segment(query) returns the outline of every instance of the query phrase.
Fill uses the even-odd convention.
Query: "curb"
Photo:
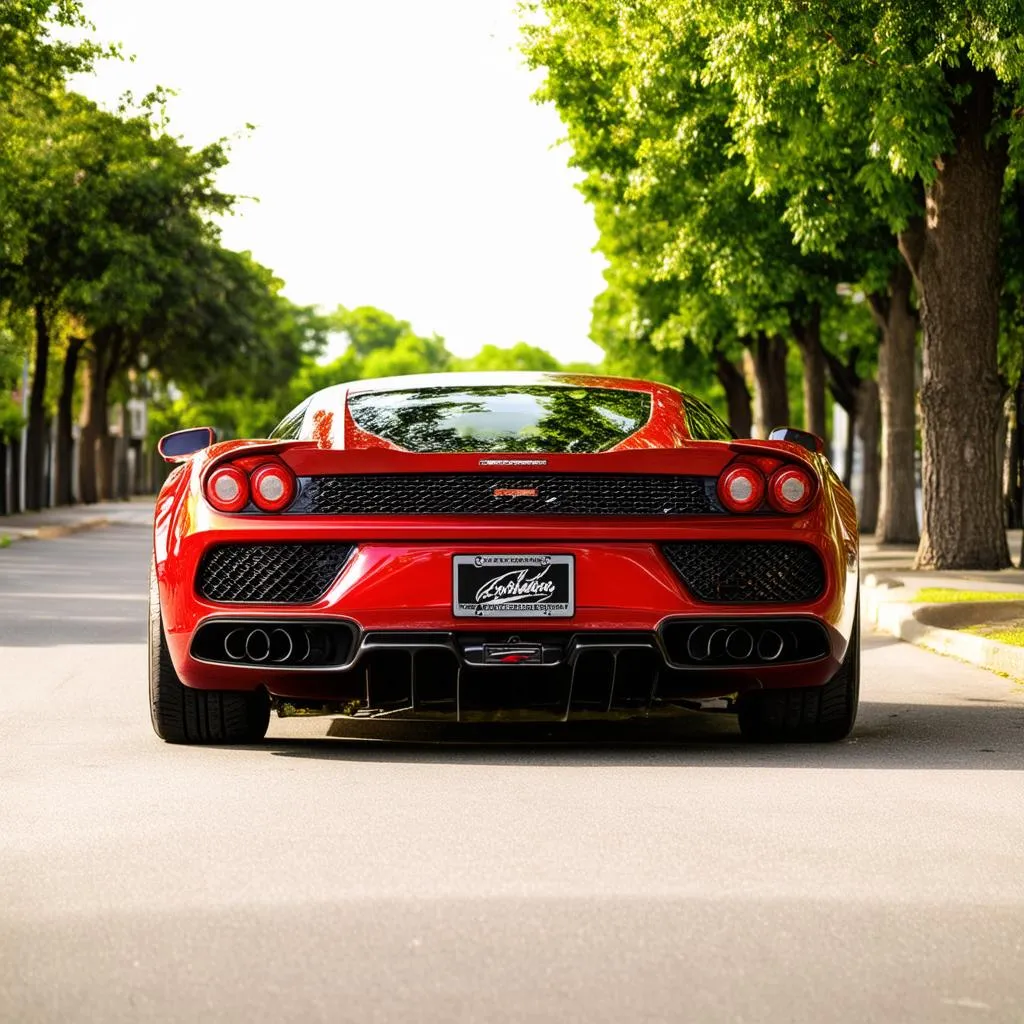
[[[894,598],[894,590],[904,591],[899,597],[911,597],[915,589],[902,586],[901,581],[869,575],[862,586],[862,614],[876,629],[939,654],[947,655],[988,670],[1024,681],[1024,648],[967,633],[930,624],[923,620],[936,610],[947,606],[942,604],[912,603]]]
[[[63,524],[45,525],[33,528],[6,527],[0,519],[0,537],[7,537],[11,543],[27,540],[45,540],[56,539],[83,531],[104,528],[110,525],[110,520],[106,517],[95,517],[71,523]]]

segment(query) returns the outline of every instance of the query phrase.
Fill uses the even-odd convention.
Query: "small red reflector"
[[[769,503],[778,511],[790,514],[799,513],[808,507],[813,496],[813,486],[809,474],[801,468],[794,466],[784,466],[775,472],[769,481],[768,494]]]
[[[719,479],[717,489],[720,501],[730,512],[743,513],[754,511],[761,505],[765,491],[765,483],[763,475],[755,466],[741,463],[728,468]]]
[[[279,511],[289,505],[295,497],[296,485],[294,476],[287,467],[279,463],[271,463],[258,467],[250,477],[253,501],[262,511],[271,512]]]
[[[249,499],[249,482],[244,472],[232,465],[216,468],[207,479],[205,488],[206,498],[215,509],[224,512],[236,512],[247,506]]]

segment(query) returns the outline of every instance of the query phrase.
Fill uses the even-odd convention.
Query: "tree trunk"
[[[8,514],[9,510],[8,501],[8,484],[7,480],[8,466],[8,443],[0,437],[0,516],[4,516]]]
[[[879,443],[881,431],[879,389],[876,381],[867,377],[860,384],[857,401],[857,433],[861,440],[863,457],[861,487],[858,503],[859,527],[862,534],[874,534],[877,528],[880,491],[880,460]]]
[[[791,319],[791,329],[803,359],[803,397],[805,429],[824,439],[826,435],[825,362],[821,341],[821,306],[815,302],[803,319]]]
[[[787,374],[786,369],[786,340],[779,336],[768,337],[763,331],[757,337],[750,349],[753,363],[756,388],[755,394],[754,432],[757,437],[766,438],[773,427],[788,425],[790,421]]]
[[[746,438],[752,436],[752,419],[751,398],[744,375],[733,362],[720,353],[716,353],[716,376],[725,391],[727,404],[729,425],[736,437]]]
[[[56,458],[56,505],[72,504],[73,402],[78,360],[85,339],[73,337],[69,341],[63,366],[61,393],[58,404]]]
[[[916,473],[915,442],[916,438],[915,371],[917,316],[911,302],[912,277],[905,264],[897,263],[891,273],[887,295],[872,295],[869,300],[873,314],[882,332],[878,363],[878,383],[882,425],[881,483],[878,522],[875,534],[875,541],[882,544],[911,544],[919,541],[916,502]]]
[[[116,439],[116,496],[121,500],[129,500],[134,491],[134,482],[131,475],[131,460],[129,454],[131,447],[130,431],[131,427],[131,419],[128,406],[125,401],[120,407],[120,437]]]
[[[845,409],[848,416],[848,425],[845,440],[844,463],[842,482],[848,491],[852,489],[853,464],[855,449],[855,442],[857,426],[857,412],[855,402]]]
[[[847,361],[844,365],[836,356],[822,349],[828,372],[829,387],[834,400],[847,414],[848,422],[845,440],[844,467],[842,478],[844,484],[848,489],[851,483],[853,454],[857,415],[857,403],[861,380],[856,368],[859,352],[858,347],[853,347],[847,354]]]
[[[43,465],[46,441],[45,399],[49,358],[50,334],[45,310],[41,302],[34,306],[35,332],[35,356],[29,402],[27,432],[25,451],[25,508],[31,510],[41,509],[43,502]]]
[[[90,359],[79,471],[81,498],[83,502],[97,501],[97,495],[105,501],[114,498],[115,458],[115,439],[109,436],[108,407],[110,386],[119,367],[124,341],[123,331],[116,329],[95,332],[92,341],[92,353]]]
[[[112,501],[117,497],[116,488],[116,460],[117,438],[109,434],[109,426],[98,434],[99,481],[99,495],[101,501]]]
[[[46,417],[46,432],[44,444],[44,452],[43,471],[40,486],[40,490],[42,507],[52,507],[53,499],[53,476],[55,453],[55,421],[53,417]]]
[[[94,338],[93,350],[89,359],[79,458],[79,496],[82,503],[95,503],[99,497],[99,440],[107,435],[107,403],[103,357],[104,348],[100,339]]]
[[[110,390],[120,366],[120,360],[125,340],[123,332],[118,331],[113,334],[103,369],[104,381],[104,400],[102,429],[98,434],[99,445],[100,493],[103,500],[115,500],[119,495],[118,468],[119,438],[111,435],[109,429],[109,400]]]
[[[149,471],[145,453],[143,440],[139,438],[133,438],[131,442],[131,449],[133,453],[133,495],[145,495],[151,493],[149,486]]]
[[[1004,420],[1004,442],[1002,448],[1002,486],[1004,525],[1008,528],[1019,529],[1019,515],[1015,498],[1016,484],[1014,468],[1019,459],[1016,443],[1018,438],[1012,413],[1013,395],[1007,399]]]
[[[9,442],[9,478],[10,482],[9,493],[9,514],[15,514],[21,511],[21,468],[22,446],[20,440],[16,437]]]
[[[971,90],[951,112],[955,149],[937,160],[938,175],[926,192],[927,218],[919,245],[900,244],[919,285],[924,345],[921,397],[923,446],[923,528],[915,566],[920,569],[997,569],[1010,565],[1002,512],[1000,445],[1003,391],[998,375],[997,357],[1000,281],[999,247],[1001,194],[1009,158],[1005,135],[987,142],[994,121],[996,78],[968,65],[950,72],[952,85]]]
[[[1014,498],[1019,524],[1024,527],[1024,373],[1017,381],[1014,397],[1014,449],[1017,456],[1012,468],[1012,478],[1014,482]],[[1024,567],[1024,562],[1019,563]]]

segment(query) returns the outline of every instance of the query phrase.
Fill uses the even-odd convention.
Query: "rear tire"
[[[793,742],[835,742],[849,737],[856,719],[859,700],[860,660],[859,597],[852,632],[845,658],[838,672],[823,686],[756,691],[743,696],[739,706],[739,724],[742,735],[748,741],[766,743]]]
[[[149,688],[151,719],[155,733],[168,743],[197,744],[248,744],[262,741],[268,727],[270,710],[268,694],[262,689],[250,692],[210,691],[192,689],[180,683],[168,653],[161,615],[159,592],[154,563],[150,575],[149,629]]]

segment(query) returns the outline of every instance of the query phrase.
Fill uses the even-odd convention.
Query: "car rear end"
[[[157,569],[169,650],[180,679],[189,687],[226,691],[266,687],[282,706],[327,708],[361,716],[538,720],[670,714],[684,708],[729,705],[750,689],[823,685],[840,666],[850,637],[856,581],[856,544],[852,506],[823,459],[795,445],[663,437],[681,417],[655,408],[647,425],[662,435],[634,431],[609,450],[579,452],[411,452],[350,420],[346,406],[345,447],[323,430],[319,439],[214,446],[171,483],[157,510]]]

